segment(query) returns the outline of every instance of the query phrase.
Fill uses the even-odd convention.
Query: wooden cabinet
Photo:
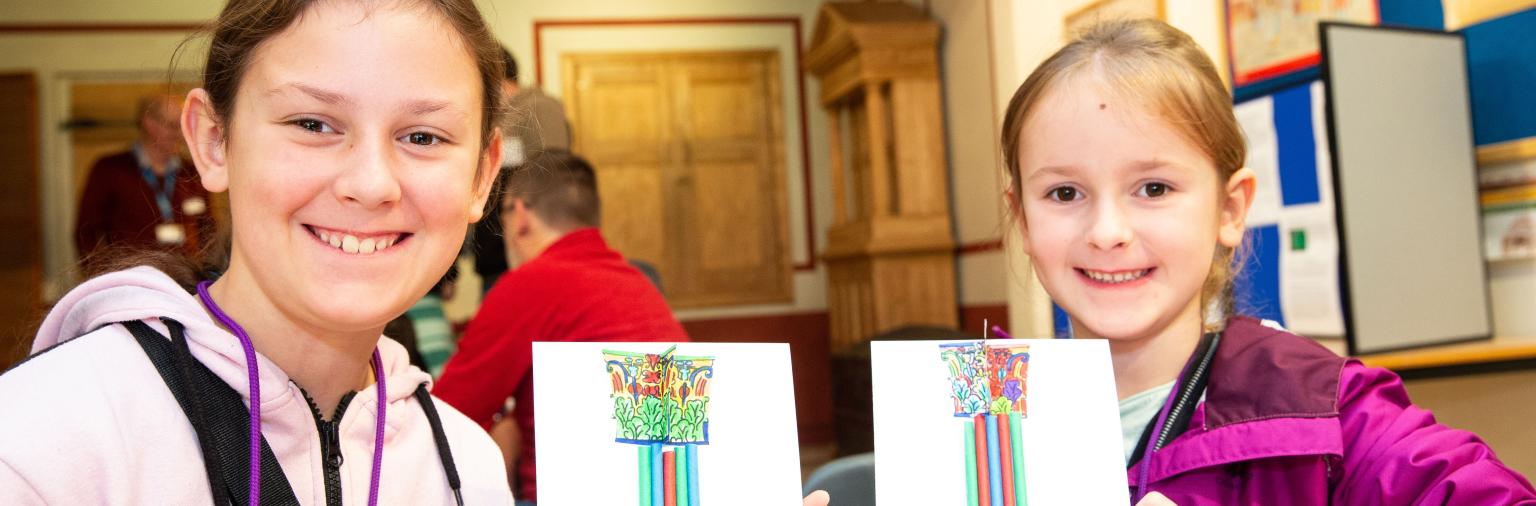
[[[792,293],[784,167],[783,122],[778,56],[776,51],[732,51],[728,52],[566,54],[562,60],[563,94],[575,134],[574,150],[589,159],[597,170],[604,233],[614,247],[629,257],[653,263],[661,273],[667,297],[675,308],[790,301]]]
[[[937,54],[939,27],[916,7],[898,3],[830,3],[822,5],[805,66],[821,81],[820,102],[828,120],[832,155],[831,172],[834,214],[824,258],[828,266],[828,298],[833,351],[845,350],[882,332],[909,325],[957,326],[954,255]]]

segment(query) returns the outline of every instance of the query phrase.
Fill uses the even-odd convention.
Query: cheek
[[[414,174],[401,178],[402,193],[411,200],[412,206],[424,219],[435,226],[444,226],[452,221],[461,226],[467,222],[473,197],[473,170],[453,170],[435,167],[412,169]]]

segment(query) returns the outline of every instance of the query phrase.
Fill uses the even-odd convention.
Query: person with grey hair
[[[208,193],[198,181],[196,171],[181,154],[182,134],[178,121],[181,108],[179,97],[171,95],[152,95],[140,99],[135,118],[139,136],[129,150],[98,159],[92,168],[79,203],[75,232],[77,252],[85,259],[103,245],[180,250],[188,255],[204,244],[213,227],[208,204]]]

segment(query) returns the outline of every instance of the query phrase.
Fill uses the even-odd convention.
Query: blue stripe
[[[1273,118],[1278,149],[1278,167],[1282,204],[1286,206],[1319,202],[1320,198],[1318,185],[1317,164],[1317,145],[1314,133],[1310,84],[1304,84],[1277,92],[1273,97]]]
[[[1438,30],[1444,30],[1444,12],[1441,0],[1391,0],[1379,2],[1379,10],[1381,25],[1401,26]]]
[[[1462,29],[1466,37],[1475,144],[1482,145],[1536,136],[1536,102],[1536,95],[1530,92],[1536,88],[1536,35],[1536,7],[1521,12],[1485,21]]]
[[[1052,304],[1053,326],[1054,338],[1061,339],[1066,339],[1071,338],[1071,325],[1069,317],[1063,308],[1053,302]]]
[[[1283,326],[1285,321],[1280,305],[1280,268],[1279,264],[1280,250],[1283,246],[1278,224],[1251,228],[1247,231],[1240,261],[1242,265],[1235,282],[1234,291],[1237,312],[1243,315],[1276,321]]]

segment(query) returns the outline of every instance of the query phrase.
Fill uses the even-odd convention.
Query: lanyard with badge
[[[186,234],[182,225],[176,223],[172,204],[175,190],[176,178],[178,167],[173,163],[167,165],[166,172],[163,180],[155,175],[150,167],[141,167],[141,173],[146,183],[155,194],[156,203],[160,214],[160,222],[156,224],[155,231],[156,241],[162,244],[175,245],[183,244]]]

